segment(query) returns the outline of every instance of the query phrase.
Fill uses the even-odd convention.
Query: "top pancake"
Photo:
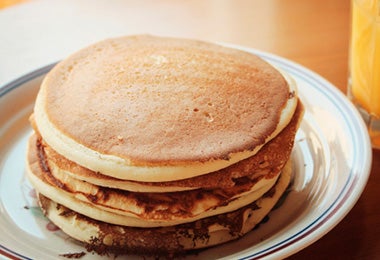
[[[237,185],[246,184],[253,180],[265,175],[267,178],[271,178],[280,172],[285,163],[289,160],[293,146],[296,133],[303,115],[304,109],[302,103],[299,101],[295,112],[290,122],[277,136],[267,143],[253,156],[218,171],[191,178],[181,180],[166,182],[141,182],[125,180],[121,180],[92,171],[68,160],[57,153],[43,142],[37,134],[37,140],[32,142],[40,142],[41,150],[39,156],[40,159],[46,160],[52,173],[59,171],[64,172],[74,178],[100,186],[136,192],[168,192],[189,190],[196,189],[216,189],[214,188],[227,189],[231,188]],[[32,117],[31,124],[35,125]]]
[[[256,56],[245,52],[198,41],[147,36],[131,36],[106,40],[79,51],[58,64],[44,79],[35,104],[35,119],[38,130],[45,141],[55,150],[69,159],[87,168],[117,178],[144,181],[167,181],[193,177],[223,168],[253,155],[268,141],[278,134],[289,123],[298,102],[295,88],[274,68]]]

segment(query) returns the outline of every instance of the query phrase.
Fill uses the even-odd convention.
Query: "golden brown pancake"
[[[279,173],[281,169],[289,158],[293,145],[295,135],[302,117],[303,107],[300,101],[291,121],[282,132],[264,146],[256,155],[241,161],[235,164],[221,170],[192,178],[168,182],[142,182],[122,180],[114,178],[92,171],[73,162],[60,155],[52,149],[46,144],[41,145],[52,173],[54,176],[54,171],[59,171],[64,172],[72,177],[92,183],[96,185],[107,187],[139,192],[164,192],[179,191],[202,188],[211,189],[220,188],[224,189],[231,188],[237,185],[246,184],[263,176],[270,178]]]
[[[129,254],[157,255],[171,256],[183,253],[188,250],[198,249],[212,246],[224,243],[241,237],[253,229],[268,213],[274,206],[286,189],[291,179],[291,167],[289,164],[284,170],[275,186],[271,189],[258,200],[246,206],[231,212],[185,224],[168,227],[152,228],[136,228],[110,224],[95,220],[87,217],[56,203],[43,195],[39,194],[39,202],[46,216],[66,233],[77,240],[85,242],[89,251],[94,251],[100,254],[116,253]]]
[[[262,176],[249,182],[226,189],[217,188],[213,189],[200,189],[178,192],[157,193],[147,192],[133,192],[101,187],[96,185],[73,178],[69,175],[57,172],[53,175],[47,160],[43,156],[43,152],[39,143],[35,143],[32,135],[28,156],[28,176],[32,183],[42,194],[67,207],[96,219],[121,225],[148,227],[172,225],[194,221],[198,219],[231,211],[246,205],[258,199],[273,186],[277,179],[279,172],[270,176]],[[113,215],[109,216],[109,212],[119,215],[118,219]]]
[[[27,156],[27,176],[39,195],[40,205],[47,217],[73,238],[85,242],[90,250],[98,252],[170,254],[216,245],[238,238],[251,230],[269,212],[288,186],[292,173],[290,157],[296,133],[303,115],[303,106],[298,97],[296,83],[292,78],[251,53],[200,41],[139,35],[108,39],[78,51],[55,66],[44,79],[37,97],[31,121],[35,133],[30,137]]]
[[[48,73],[43,82],[36,101],[35,110],[36,125],[43,139],[56,151],[72,161],[96,172],[121,179],[157,182],[178,180],[197,176],[221,169],[254,155],[264,144],[275,136],[288,124],[297,105],[296,88],[286,80],[282,74],[269,64],[255,55],[246,52],[199,41],[147,36],[131,36],[106,40],[79,51],[61,62]]]
[[[96,219],[122,225],[149,227],[154,226],[165,226],[188,222],[234,210],[248,204],[262,196],[276,181],[277,177],[290,155],[290,149],[285,147],[287,152],[282,158],[277,158],[277,162],[284,162],[274,171],[269,171],[254,178],[246,178],[237,182],[234,186],[226,188],[217,187],[204,189],[204,188],[190,190],[179,192],[134,192],[126,189],[122,190],[103,187],[72,177],[76,174],[69,174],[53,167],[45,153],[46,147],[33,135],[30,140],[30,146],[28,154],[28,162],[31,172],[29,177],[34,185],[46,196],[69,208],[74,208],[73,204],[78,204],[77,200],[82,202],[75,206],[76,211]],[[278,145],[277,139],[287,137],[287,142],[292,146],[295,134],[302,112],[302,105],[300,104],[291,122],[281,133],[265,146],[255,157],[266,158],[273,158],[273,154],[284,152]],[[101,217],[94,217],[94,208],[124,216],[119,220],[102,217],[106,214],[97,214]],[[234,172],[250,165],[243,161],[236,164],[242,164],[242,166],[234,165],[223,170],[226,175],[230,175]],[[266,150],[266,146],[277,148]],[[202,176],[205,180],[209,174]],[[266,155],[259,155],[264,151]],[[263,162],[269,164],[268,160]]]

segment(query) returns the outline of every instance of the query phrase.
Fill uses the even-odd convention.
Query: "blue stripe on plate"
[[[280,65],[282,69],[300,78],[328,98],[330,102],[334,104],[344,119],[354,142],[354,147],[361,147],[358,139],[357,141],[358,136],[354,139],[355,135],[352,126],[356,126],[358,122],[352,122],[352,118],[348,117],[344,112],[343,107],[351,112],[351,108],[344,102],[337,103],[337,101],[342,100],[341,93],[336,89],[330,86],[331,84],[313,72],[294,63],[274,55],[260,52],[259,53],[253,52],[266,60]],[[327,221],[333,216],[348,197],[358,180],[358,177],[354,178],[353,167],[350,167],[351,169],[349,173],[348,178],[342,190],[330,206],[317,218],[306,227],[288,238],[272,246],[243,258],[240,259],[249,259],[267,256],[295,243],[313,232]],[[353,149],[353,162],[357,162],[357,157],[359,153],[366,154],[366,152],[358,149]],[[311,78],[310,75],[316,75]]]
[[[26,83],[34,79],[47,73],[55,64],[55,63],[43,67],[39,69],[29,73],[5,85],[0,88],[0,99],[4,97],[9,93],[14,90]],[[28,260],[32,259],[20,254],[2,245],[0,245],[0,255],[2,250],[8,254],[15,257],[15,258]]]
[[[7,255],[14,257],[12,258],[18,259],[31,260],[31,258],[29,258],[23,255],[17,253],[12,250],[5,247],[1,245],[0,246],[0,258],[2,255],[9,256]],[[2,251],[6,253],[4,254],[2,254]]]
[[[280,65],[280,66],[291,74],[293,74],[302,79],[318,91],[328,98],[330,102],[334,104],[341,114],[347,124],[351,136],[354,143],[354,147],[361,147],[362,137],[355,134],[355,131],[351,128],[357,125],[358,122],[353,122],[352,118],[348,117],[344,111],[347,110],[351,111],[353,109],[344,102],[336,103],[342,99],[339,92],[339,91],[330,86],[331,84],[313,72],[285,59],[278,56],[267,53],[250,50],[266,60]],[[337,212],[340,207],[349,196],[355,185],[358,181],[358,178],[354,178],[353,168],[352,166],[347,180],[342,190],[336,199],[325,212],[306,227],[295,234],[280,242],[270,247],[240,259],[250,259],[269,255],[278,251],[298,241],[307,236],[326,222]],[[50,64],[26,75],[0,88],[0,98],[25,83],[48,72],[56,64]],[[31,259],[29,258],[17,253],[1,245],[0,244],[0,249],[10,254],[23,259]],[[368,153],[363,149],[353,149],[353,162],[358,162],[358,155]],[[315,75],[314,77],[309,77],[311,76],[308,74]]]
[[[44,74],[45,74],[52,69],[52,67],[57,63],[53,63],[53,64],[48,65],[27,74],[5,85],[0,87],[0,98],[1,98],[7,94],[9,92],[19,87],[25,83],[34,79]]]

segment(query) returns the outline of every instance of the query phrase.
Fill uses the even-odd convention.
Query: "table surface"
[[[69,1],[65,0],[45,1],[28,0],[0,10],[0,86],[35,69],[59,60],[76,50],[91,43],[105,38],[128,34],[144,33],[160,35],[174,36],[237,44],[270,52],[292,60],[314,71],[324,77],[342,91],[346,92],[350,5],[349,0],[331,0],[327,1],[311,0],[306,1],[302,0],[233,0],[229,1],[203,0],[174,1],[168,0],[145,1],[131,0],[98,1],[88,0]],[[322,258],[337,259],[371,259],[380,258],[380,193],[376,190],[380,185],[380,151],[374,150],[371,174],[367,186],[357,203],[344,219],[326,235],[308,247],[293,255],[288,259]]]

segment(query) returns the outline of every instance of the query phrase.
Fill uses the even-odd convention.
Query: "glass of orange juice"
[[[359,110],[367,124],[370,137],[374,148],[380,148],[380,0],[351,0],[351,11],[352,16],[349,62],[349,74],[348,96]]]

